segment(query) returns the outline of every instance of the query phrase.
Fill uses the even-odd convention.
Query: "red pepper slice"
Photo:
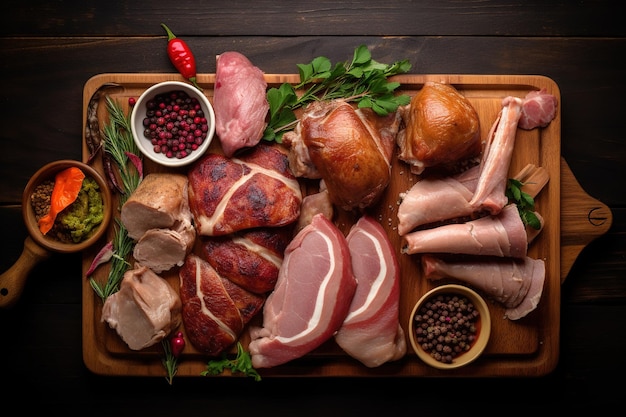
[[[170,60],[175,67],[183,77],[191,82],[197,89],[202,90],[197,83],[196,76],[196,65],[195,58],[189,46],[184,40],[177,38],[165,24],[161,23],[161,26],[166,30],[168,37],[168,41],[167,52]]]
[[[81,189],[83,180],[85,177],[84,173],[77,167],[70,167],[56,174],[54,186],[51,197],[49,213],[39,220],[39,228],[43,235],[47,234],[51,229],[55,221],[58,214],[75,201]]]

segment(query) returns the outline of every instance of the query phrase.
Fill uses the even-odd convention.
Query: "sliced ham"
[[[424,255],[421,260],[426,279],[434,280],[445,278],[451,278],[460,280],[488,294],[505,307],[506,317],[512,320],[521,319],[536,308],[541,298],[545,277],[545,265],[544,260],[529,258],[472,257],[450,260],[432,255]]]
[[[379,223],[369,216],[364,215],[355,224],[346,237],[350,251],[353,272],[358,284],[349,312],[341,327],[335,335],[335,341],[348,354],[370,368],[379,366],[384,363],[402,358],[406,352],[405,334],[399,322],[400,283],[399,266],[394,249],[385,231]]]
[[[481,170],[479,180],[473,197],[469,204],[476,210],[484,210],[496,215],[508,201],[505,195],[506,184],[518,126],[525,129],[530,129],[547,126],[556,115],[557,100],[555,96],[548,94],[545,90],[529,92],[524,99],[510,96],[504,98],[502,102],[502,108],[489,133],[480,164]]]
[[[233,156],[238,150],[256,145],[261,139],[266,126],[266,118],[269,108],[269,104],[266,97],[267,84],[262,71],[251,63],[249,59],[240,53],[233,51],[228,51],[217,56],[215,85],[214,90],[213,104],[215,109],[216,133],[220,140],[224,154],[229,157]]]
[[[155,274],[152,270],[144,266],[139,265],[125,272],[118,291],[107,298],[102,309],[101,321],[108,323],[109,327],[114,329],[131,350],[141,350],[156,344],[167,336],[181,324],[181,300],[176,290],[164,279]]]
[[[254,326],[250,327],[250,338],[249,350],[254,368],[267,368],[277,366],[301,357],[310,352],[332,337],[342,324],[348,313],[357,285],[352,272],[349,250],[346,239],[339,229],[322,214],[315,215],[310,224],[300,231],[288,245],[275,289],[267,298],[263,311],[263,327]]]
[[[405,244],[402,249],[403,253],[411,254],[424,253],[450,253],[522,258],[526,256],[529,240],[526,227],[521,218],[516,205],[510,203],[496,216],[489,216],[459,224],[451,224],[423,230],[412,232],[404,236]],[[536,213],[542,225],[544,220]]]
[[[180,282],[180,297],[182,301],[182,319],[187,337],[192,345],[201,352],[209,356],[217,356],[237,340],[243,331],[244,327],[261,309],[264,301],[264,297],[248,292],[228,279],[222,277],[205,261],[196,255],[189,254],[179,272]]]

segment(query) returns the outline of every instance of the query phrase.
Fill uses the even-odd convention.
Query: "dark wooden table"
[[[19,258],[27,234],[21,218],[21,194],[30,176],[41,166],[56,159],[81,159],[83,86],[90,77],[102,73],[155,73],[174,72],[165,52],[166,37],[159,23],[164,22],[193,47],[201,73],[215,73],[215,55],[228,50],[239,50],[267,73],[295,73],[296,65],[323,54],[334,62],[347,60],[357,45],[367,44],[376,60],[387,63],[409,58],[414,74],[536,74],[551,77],[560,87],[562,112],[561,153],[585,192],[610,207],[613,217],[612,227],[583,250],[562,286],[559,364],[546,376],[478,379],[452,378],[269,378],[259,383],[243,378],[178,378],[171,387],[161,378],[104,377],[92,374],[82,362],[81,255],[55,255],[34,267],[20,300],[13,308],[0,311],[0,354],[3,408],[14,405],[25,411],[52,411],[97,415],[178,415],[201,412],[207,415],[346,415],[433,411],[459,408],[502,413],[570,410],[593,411],[624,403],[622,376],[626,370],[626,218],[624,118],[626,36],[619,1],[568,2],[564,1],[467,1],[326,1],[191,1],[163,2],[35,1],[6,4],[0,15],[1,116],[0,151],[0,228],[2,236],[0,271],[5,271]]]

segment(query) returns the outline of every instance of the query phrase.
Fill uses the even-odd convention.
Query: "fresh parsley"
[[[237,342],[237,356],[233,359],[229,359],[225,353],[222,354],[221,359],[217,360],[212,360],[208,362],[206,371],[201,372],[201,376],[217,375],[222,374],[226,369],[230,370],[232,374],[239,373],[252,377],[257,381],[261,380],[260,374],[253,368],[250,354],[244,350],[240,342]]]
[[[541,223],[534,211],[535,207],[535,203],[532,196],[522,190],[524,183],[515,179],[508,179],[507,184],[507,188],[505,193],[509,201],[516,204],[521,218],[524,224],[529,226],[537,230],[541,229]]]
[[[301,83],[294,85],[285,82],[277,88],[268,88],[267,95],[269,105],[270,120],[262,138],[268,141],[282,142],[282,137],[285,132],[294,128],[297,121],[294,111],[313,101],[340,99],[357,103],[358,108],[371,108],[379,115],[384,116],[397,110],[398,107],[410,103],[409,95],[396,95],[395,90],[401,85],[397,82],[390,82],[387,77],[408,72],[412,65],[406,60],[398,61],[391,65],[383,64],[373,60],[367,46],[361,45],[355,49],[352,61],[340,62],[333,66],[329,59],[322,56],[315,58],[308,64],[297,64]],[[303,89],[302,95],[298,96],[297,91]]]

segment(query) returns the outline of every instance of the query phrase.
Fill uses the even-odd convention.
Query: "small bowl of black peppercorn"
[[[131,112],[131,128],[134,141],[144,156],[160,165],[171,167],[180,167],[190,164],[202,156],[210,146],[215,132],[215,115],[212,105],[206,95],[196,87],[188,83],[179,81],[165,81],[153,85],[143,92],[136,101]]]
[[[488,307],[484,299],[475,291],[463,285],[449,284],[433,288],[421,297],[415,305],[410,315],[408,328],[410,342],[416,354],[423,362],[437,369],[453,369],[461,367],[473,362],[482,354],[488,343],[491,331],[491,320]]]

